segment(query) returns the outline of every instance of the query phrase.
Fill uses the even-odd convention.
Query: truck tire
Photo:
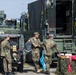
[[[23,64],[18,64],[17,71],[22,72],[23,70]]]

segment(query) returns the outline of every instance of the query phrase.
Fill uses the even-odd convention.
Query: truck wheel
[[[17,71],[22,72],[23,70],[23,64],[18,64]]]

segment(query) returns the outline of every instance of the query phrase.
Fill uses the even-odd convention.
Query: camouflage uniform
[[[10,44],[5,38],[5,40],[1,42],[1,56],[4,57],[3,60],[4,71],[7,72],[11,72],[12,70],[12,65],[11,67],[12,61],[10,52],[11,48]]]
[[[43,45],[45,57],[45,61],[48,74],[49,72],[50,74],[50,65],[52,62],[52,48],[55,47],[56,47],[56,43],[51,39],[50,38],[45,40],[44,39]]]
[[[29,39],[31,40],[30,41],[32,44],[32,58],[34,62],[35,68],[37,71],[39,69],[39,65],[40,53],[40,39],[37,39],[33,37]],[[33,44],[37,45],[37,46],[36,48]]]

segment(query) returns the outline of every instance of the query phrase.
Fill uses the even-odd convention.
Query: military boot
[[[50,71],[47,70],[46,73],[48,75],[50,75]]]
[[[9,72],[8,75],[15,75],[11,72]]]
[[[8,72],[6,72],[2,75],[8,75]]]
[[[40,73],[42,71],[39,69],[38,68],[37,73]]]

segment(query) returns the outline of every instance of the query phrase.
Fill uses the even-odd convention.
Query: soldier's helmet
[[[38,32],[34,32],[34,35],[39,35],[39,33]]]

